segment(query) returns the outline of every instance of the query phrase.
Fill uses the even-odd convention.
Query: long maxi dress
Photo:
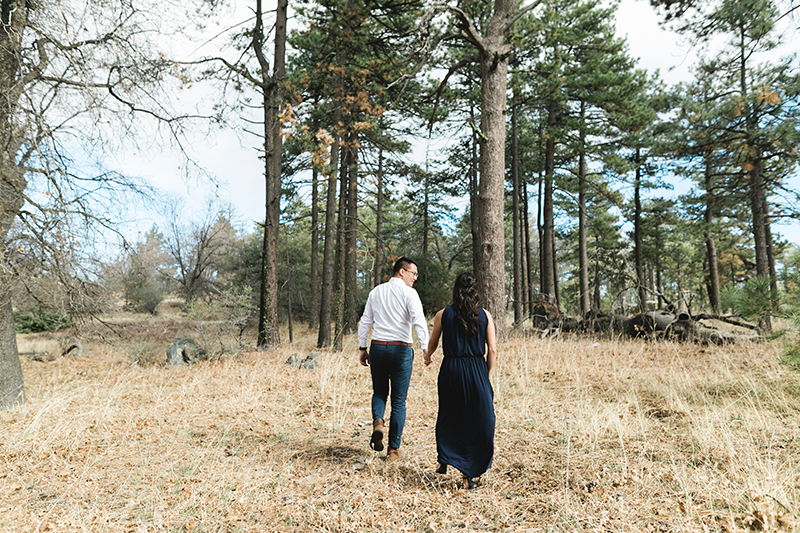
[[[478,477],[491,467],[494,449],[495,414],[493,404],[493,390],[489,379],[487,362],[484,356],[486,349],[486,334],[488,319],[483,309],[479,307],[478,336],[471,336],[461,330],[454,310],[449,306],[444,309],[442,316],[442,340],[443,358],[438,377],[439,409],[436,426],[437,453],[439,464],[452,466],[470,478]]]

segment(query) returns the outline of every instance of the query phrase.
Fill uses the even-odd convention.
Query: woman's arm
[[[430,336],[426,355],[425,353],[424,362],[425,366],[432,364],[432,357],[438,346],[442,328],[442,318],[443,310],[441,310],[435,315],[433,329]]]
[[[487,343],[488,347],[486,360],[489,374],[490,375],[495,364],[497,356],[497,346],[495,325],[492,317],[490,313],[484,309],[488,320],[487,329]]]

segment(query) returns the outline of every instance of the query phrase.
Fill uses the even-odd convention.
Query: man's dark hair
[[[404,269],[409,270],[410,265],[414,265],[419,268],[416,262],[410,258],[404,256],[398,259],[394,264],[393,268],[393,272],[396,276],[400,269]]]

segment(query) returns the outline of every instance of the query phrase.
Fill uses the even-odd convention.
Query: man
[[[412,346],[412,325],[416,331],[424,355],[427,355],[428,334],[427,325],[420,299],[413,286],[419,274],[418,266],[411,258],[403,257],[396,261],[393,268],[394,276],[387,282],[375,287],[370,293],[358,329],[360,353],[360,363],[364,366],[370,365],[373,385],[372,408],[373,430],[369,446],[376,451],[383,451],[384,419],[387,399],[391,389],[391,416],[389,426],[387,460],[396,461],[403,456],[399,449],[406,416],[406,399],[412,371],[414,352]],[[367,342],[370,326],[372,324],[372,337],[369,352]]]

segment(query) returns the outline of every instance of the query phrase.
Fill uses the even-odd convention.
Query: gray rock
[[[172,366],[177,366],[190,365],[200,360],[207,359],[208,356],[205,350],[198,345],[192,338],[186,337],[176,337],[170,344],[167,350],[167,363]]]
[[[301,364],[301,361],[298,353],[294,353],[290,355],[290,357],[284,362],[292,368],[299,368]]]
[[[307,357],[300,365],[302,369],[308,370],[312,372],[317,370],[319,366],[318,359],[314,359]]]

